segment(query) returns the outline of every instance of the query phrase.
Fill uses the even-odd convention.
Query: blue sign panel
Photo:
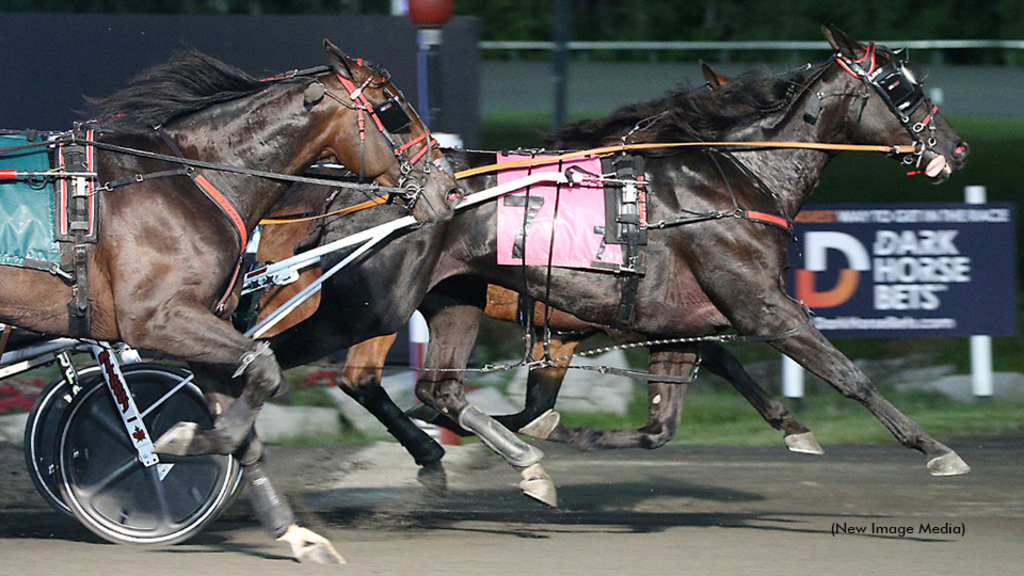
[[[894,337],[917,336],[1015,335],[1017,331],[1017,278],[1014,204],[866,204],[805,206],[796,220],[797,242],[790,250],[790,293],[813,310],[815,326],[832,337]]]

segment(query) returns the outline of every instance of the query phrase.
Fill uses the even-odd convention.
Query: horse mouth
[[[925,175],[929,178],[943,180],[949,177],[952,172],[952,168],[943,155],[939,154],[934,156],[928,163],[924,171]]]

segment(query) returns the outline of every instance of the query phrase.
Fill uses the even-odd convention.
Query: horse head
[[[455,180],[453,171],[427,128],[402,93],[391,83],[389,73],[384,69],[350,57],[325,39],[325,49],[333,66],[333,74],[309,84],[304,95],[306,109],[324,108],[341,109],[341,116],[356,119],[335,123],[323,154],[336,159],[357,175],[373,180],[384,186],[400,188],[402,192],[392,195],[391,201],[397,196],[418,220],[429,222],[446,221],[453,215],[453,207],[461,198],[461,190]],[[327,97],[335,106],[331,107]]]
[[[847,119],[849,140],[856,143],[914,146],[913,153],[902,155],[902,162],[912,168],[910,174],[921,173],[937,181],[945,180],[952,172],[962,168],[970,148],[925,95],[923,88],[924,74],[897,51],[872,43],[864,45],[848,37],[835,26],[823,27],[823,34],[835,51],[833,57],[836,66],[826,66],[835,71],[838,94],[815,87],[819,101],[831,97],[845,96],[850,103]]]

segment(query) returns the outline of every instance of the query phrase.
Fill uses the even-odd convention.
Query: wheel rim
[[[69,516],[74,516],[62,497],[59,486],[60,482],[57,468],[56,445],[62,426],[62,422],[72,399],[68,386],[63,379],[59,378],[50,383],[40,394],[34,405],[27,422],[24,443],[26,462],[30,476],[38,492],[50,506]],[[98,374],[98,367],[90,367],[77,372],[83,387],[87,388],[101,383],[94,379]]]
[[[162,456],[160,465],[147,468],[141,464],[105,386],[95,386],[80,393],[70,407],[60,439],[59,458],[62,496],[74,515],[96,534],[114,543],[169,544],[185,540],[218,515],[225,501],[237,484],[239,467],[235,458],[220,455],[198,456],[174,459]],[[205,429],[212,427],[212,421],[200,391],[189,383],[170,396],[165,395],[182,381],[187,373],[178,374],[165,369],[129,367],[124,372],[127,387],[132,393],[152,437],[156,438],[179,421],[195,422]]]

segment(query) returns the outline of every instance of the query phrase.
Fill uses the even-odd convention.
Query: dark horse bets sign
[[[855,336],[870,337],[916,336],[1013,335],[1017,332],[1016,304],[1017,284],[1015,245],[1015,207],[1011,204],[928,204],[875,204],[806,206],[797,219],[795,231],[798,241],[790,251],[791,270],[790,293],[813,310],[815,326],[835,337]]]

